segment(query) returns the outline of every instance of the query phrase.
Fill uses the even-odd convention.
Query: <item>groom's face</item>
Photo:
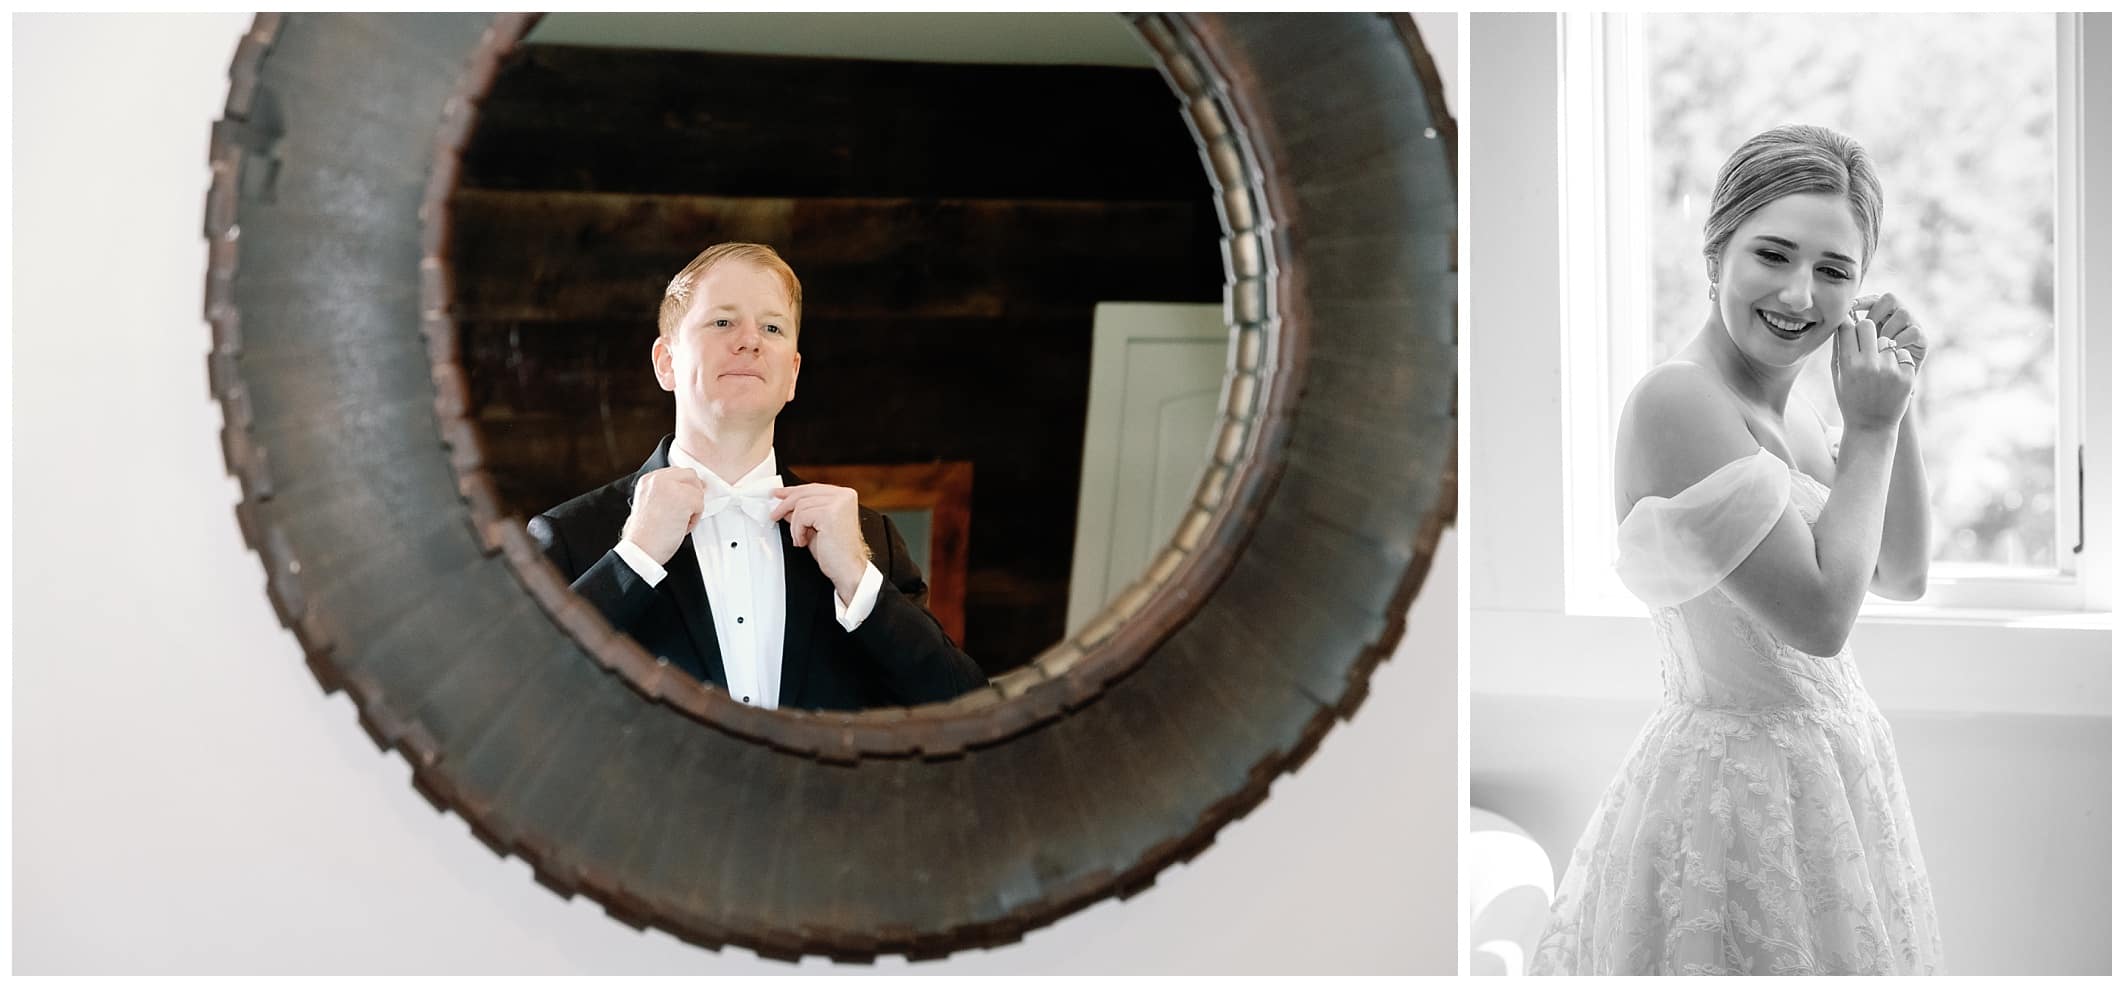
[[[780,277],[768,269],[745,260],[727,260],[716,264],[696,278],[691,306],[672,332],[659,338],[651,351],[659,385],[675,394],[682,415],[702,425],[769,422],[794,395],[801,357],[797,350],[795,308]]]

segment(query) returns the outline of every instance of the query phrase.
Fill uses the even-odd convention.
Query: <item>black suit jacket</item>
[[[844,710],[945,701],[986,684],[983,671],[952,642],[925,608],[927,587],[896,528],[880,513],[859,507],[862,530],[884,581],[872,611],[853,633],[840,627],[829,598],[835,591],[808,549],[792,545],[787,520],[777,523],[784,551],[786,611],[779,706],[792,708]],[[616,628],[632,635],[644,648],[705,681],[727,689],[727,680],[703,579],[690,534],[666,565],[666,578],[652,588],[615,551],[640,475],[668,467],[672,436],[666,436],[640,470],[542,513],[528,523],[529,532],[578,593],[593,603]],[[785,470],[781,474],[787,487],[803,483]]]

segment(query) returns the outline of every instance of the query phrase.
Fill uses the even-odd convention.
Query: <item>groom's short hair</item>
[[[791,304],[792,337],[800,333],[802,300],[801,284],[793,270],[771,246],[753,243],[729,242],[710,246],[701,252],[668,283],[658,309],[658,328],[661,336],[670,336],[676,331],[690,305],[699,280],[714,265],[726,260],[741,260],[757,265],[780,277]]]

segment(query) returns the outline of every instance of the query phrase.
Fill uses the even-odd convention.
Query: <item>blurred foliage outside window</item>
[[[1879,246],[1860,291],[1891,292],[1911,306],[1932,346],[1919,383],[1919,424],[1931,489],[1936,561],[2056,569],[2058,419],[2055,350],[2056,27],[2052,14],[1857,15],[1645,15],[1641,17],[1648,97],[1648,226],[1652,263],[1652,361],[1663,360],[1699,330],[1708,311],[1701,225],[1717,170],[1733,149],[1756,133],[1784,123],[1818,123],[1852,136],[1868,150],[1882,179],[1886,202]],[[1812,361],[1797,391],[1837,425],[1826,347]]]

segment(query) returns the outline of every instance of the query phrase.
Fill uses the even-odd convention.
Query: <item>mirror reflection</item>
[[[1112,15],[553,15],[544,18],[498,75],[467,148],[452,210],[456,313],[475,414],[498,491],[582,594],[650,651],[757,706],[818,709],[905,705],[946,699],[1027,661],[1088,620],[1133,580],[1172,531],[1203,466],[1225,361],[1219,226],[1203,166],[1172,93],[1128,23]]]

